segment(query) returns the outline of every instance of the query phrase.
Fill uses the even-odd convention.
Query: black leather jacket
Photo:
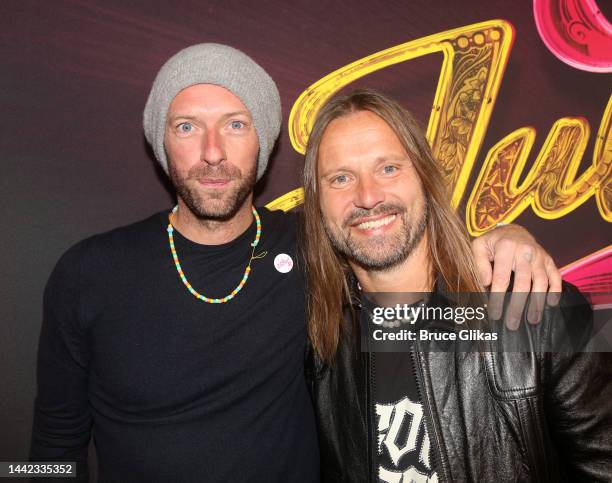
[[[417,377],[432,446],[432,459],[440,481],[612,481],[612,354],[579,352],[565,354],[529,352],[429,352],[417,340],[413,354]],[[334,365],[322,365],[310,352],[308,356],[307,377],[315,405],[319,431],[322,477],[325,482],[361,482],[376,481],[372,432],[375,427],[371,405],[370,354],[359,350],[359,327],[347,322]],[[561,308],[553,312],[569,322],[576,316],[584,323],[585,307],[565,307],[562,297]],[[559,322],[548,308],[539,327],[551,336]]]

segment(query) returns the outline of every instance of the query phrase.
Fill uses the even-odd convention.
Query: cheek
[[[417,183],[410,194],[410,202],[416,207],[422,208],[422,207],[424,203],[424,195],[423,190],[420,184],[418,183]]]
[[[239,165],[246,168],[257,162],[259,147],[258,139],[255,133],[247,138],[241,138],[233,140],[229,140],[226,145],[226,153],[228,160],[234,164]]]
[[[174,139],[170,137],[165,140],[165,147],[167,155],[174,164],[183,164],[190,161],[194,158],[199,159],[199,142],[195,138]]]
[[[405,178],[399,179],[391,186],[389,186],[387,193],[390,200],[396,199],[408,207],[417,205],[423,197],[423,191],[419,181],[415,176],[406,176]]]
[[[334,222],[340,226],[346,214],[348,204],[349,204],[347,193],[339,190],[322,190],[320,198],[320,204],[323,215],[328,222]]]

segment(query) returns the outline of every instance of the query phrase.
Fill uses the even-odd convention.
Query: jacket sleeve
[[[30,461],[77,461],[77,478],[69,481],[88,481],[87,456],[91,430],[91,417],[88,399],[88,366],[89,358],[85,334],[79,319],[79,263],[78,248],[73,248],[62,257],[55,268],[46,286],[43,302],[43,319],[39,343],[37,367],[37,394],[35,402],[30,454]]]
[[[612,352],[589,352],[589,344],[583,339],[573,351],[555,352],[549,354],[549,376],[546,406],[546,413],[551,432],[560,455],[560,460],[566,464],[569,479],[579,481],[609,481],[612,477]],[[570,304],[566,303],[562,300],[553,321],[554,330],[563,329],[565,338],[578,334],[593,333],[583,330],[586,324],[592,330],[592,309],[574,288],[569,298]],[[580,298],[583,302],[577,303]]]

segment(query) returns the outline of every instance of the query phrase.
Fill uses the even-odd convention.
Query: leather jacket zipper
[[[425,422],[430,440],[430,456],[432,460],[432,468],[437,472],[439,482],[452,481],[447,476],[442,465],[442,460],[440,455],[441,447],[441,442],[439,441],[438,434],[434,431],[433,422],[433,417],[427,395],[422,389],[423,380],[421,371],[417,365],[416,349],[413,342],[410,346],[410,353],[413,373],[415,377],[417,392],[421,401],[425,415]]]
[[[375,394],[375,363],[370,349],[368,352],[368,359],[369,365],[368,370],[370,383],[368,385],[368,467],[368,472],[370,476],[370,481],[374,482],[378,482],[376,467],[376,457],[375,452],[377,449],[377,445],[374,441],[375,433],[375,424],[374,417],[375,411],[373,394]]]
[[[374,365],[372,355],[372,349],[369,337],[365,337],[367,349],[365,360],[366,362],[366,382],[365,386],[366,390],[366,402],[365,400],[367,439],[366,445],[367,455],[367,473],[371,482],[378,482],[374,469],[375,456],[373,452],[376,451],[377,446],[372,444],[374,436],[374,429],[373,416],[375,413],[373,398],[374,374]],[[357,306],[360,310],[362,307],[361,303],[357,303]]]

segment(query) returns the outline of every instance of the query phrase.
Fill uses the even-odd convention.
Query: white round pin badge
[[[274,265],[277,271],[281,273],[287,273],[291,271],[293,267],[293,260],[288,254],[282,253],[276,256],[274,260]]]

